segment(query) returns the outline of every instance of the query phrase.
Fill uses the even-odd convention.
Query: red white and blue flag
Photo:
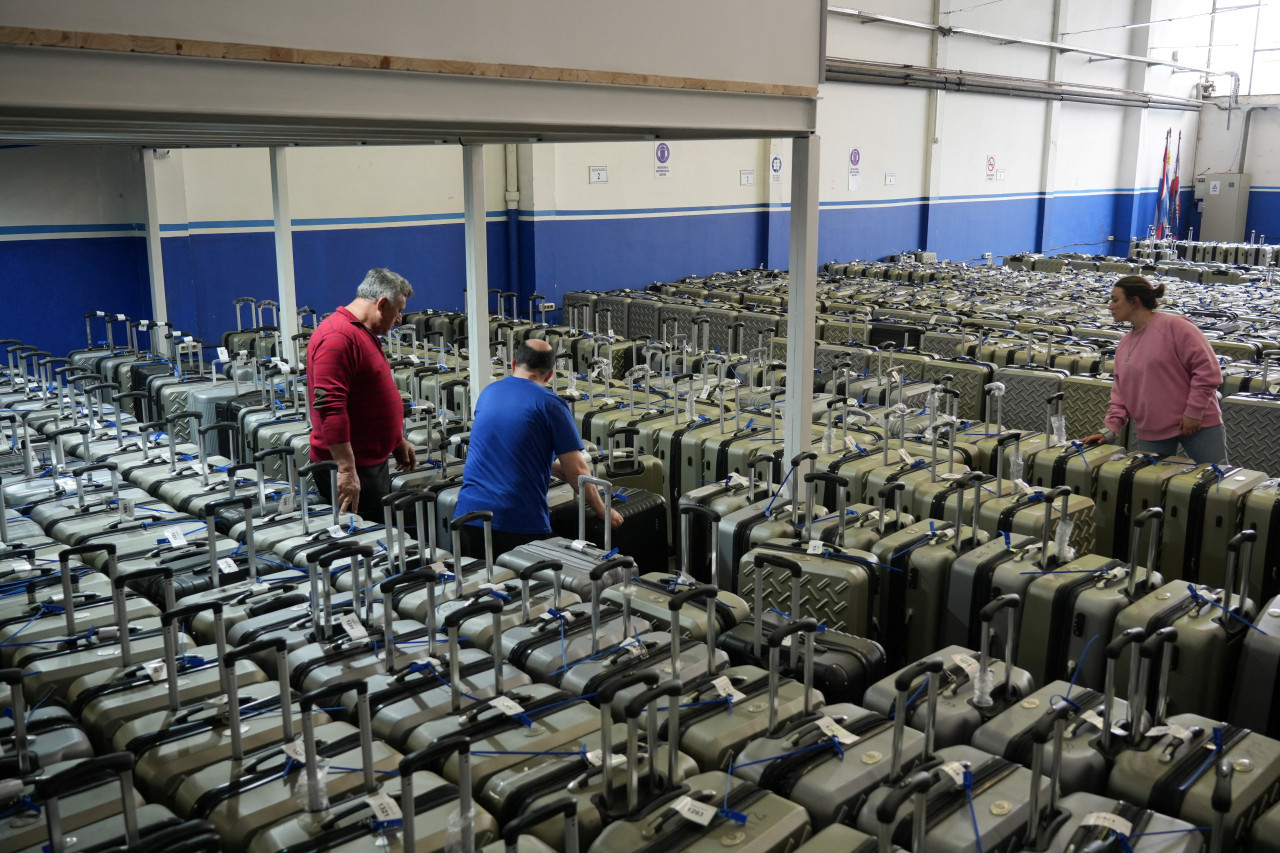
[[[1171,216],[1171,235],[1175,240],[1179,232],[1180,214],[1180,152],[1181,132],[1180,130],[1177,146],[1174,169],[1170,177],[1169,200]]]
[[[1162,172],[1158,186],[1158,193],[1156,201],[1155,224],[1155,233],[1156,239],[1163,239],[1165,222],[1168,217],[1168,198],[1167,194],[1169,171],[1169,145],[1172,132],[1170,128],[1166,135],[1166,145],[1162,160]]]

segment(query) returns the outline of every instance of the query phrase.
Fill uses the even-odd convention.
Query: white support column
[[[813,377],[816,310],[817,250],[819,203],[820,140],[817,134],[794,138],[792,146],[790,242],[787,334],[787,387],[792,390],[787,396],[784,420],[784,465],[812,446],[812,420],[810,406]],[[793,481],[791,494],[798,494],[799,484]]]
[[[1159,119],[1151,117],[1152,109],[1125,109],[1120,156],[1119,185],[1122,191],[1131,191],[1128,221],[1116,222],[1116,241],[1107,246],[1106,253],[1124,256],[1128,253],[1130,237],[1141,239],[1150,223],[1136,220],[1135,214],[1138,203],[1137,191],[1148,164],[1157,162],[1161,153],[1157,150],[1142,150],[1148,121]],[[1139,63],[1128,63],[1128,72],[1125,87],[1134,91],[1147,91],[1150,67]],[[1153,27],[1136,27],[1130,30],[1129,54],[1147,56]],[[1153,19],[1153,0],[1133,0],[1132,22],[1149,21]]]
[[[297,308],[290,193],[288,180],[287,157],[288,148],[284,146],[273,146],[270,150],[270,169],[273,203],[275,255],[277,268],[279,315],[279,327],[281,338],[281,354],[292,364],[296,364],[296,348],[292,338],[297,332]]]
[[[934,250],[938,244],[934,237],[936,226],[936,218],[932,216],[933,206],[943,194],[941,159],[942,144],[941,140],[945,118],[944,113],[947,93],[942,90],[930,90],[928,94],[923,172],[926,195],[925,222],[925,245],[920,248]],[[930,62],[934,68],[948,67],[948,37],[943,35],[940,30],[947,22],[952,0],[934,0],[932,20],[936,27],[931,37]]]
[[[1051,226],[1058,153],[1057,140],[1061,106],[1061,101],[1048,99],[1045,103],[1045,116],[1040,187],[1043,208],[1037,250],[1041,252],[1051,247],[1048,242]],[[1051,41],[1060,41],[1063,24],[1066,18],[1068,0],[1054,0]],[[1060,52],[1052,49],[1049,53],[1049,67],[1047,79],[1053,82],[1060,81]]]
[[[156,153],[154,149],[145,148],[140,151],[143,168],[146,204],[146,242],[151,294],[151,319],[158,322],[167,322],[168,318],[160,225],[160,218],[156,169]]]
[[[480,393],[489,384],[492,372],[489,332],[487,245],[484,158],[484,147],[479,144],[463,144],[462,149],[463,160],[464,226],[467,284],[466,299],[470,389],[470,401],[473,413]]]

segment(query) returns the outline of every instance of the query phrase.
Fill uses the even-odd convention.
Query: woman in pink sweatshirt
[[[1217,356],[1200,330],[1187,318],[1157,311],[1157,300],[1165,294],[1164,284],[1154,285],[1143,276],[1121,277],[1112,290],[1109,308],[1116,323],[1130,322],[1132,329],[1117,345],[1110,404],[1102,432],[1082,440],[1087,444],[1114,442],[1117,434],[1130,419],[1137,431],[1139,450],[1156,455],[1174,455],[1180,446],[1186,455],[1199,463],[1227,463],[1226,439],[1217,394],[1222,378]]]

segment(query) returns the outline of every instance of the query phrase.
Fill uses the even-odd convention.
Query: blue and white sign
[[[655,178],[668,178],[670,175],[670,168],[671,150],[668,144],[664,142],[658,142],[655,146]]]
[[[849,168],[848,189],[851,193],[860,190],[860,166],[861,156],[859,148],[851,148],[849,155]]]
[[[776,155],[772,157],[770,164],[770,170],[771,174],[770,178],[773,183],[781,183],[781,174],[783,166],[783,162],[780,156]]]

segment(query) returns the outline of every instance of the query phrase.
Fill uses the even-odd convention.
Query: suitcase
[[[1224,581],[1222,554],[1225,541],[1239,532],[1242,505],[1249,492],[1268,478],[1266,474],[1233,466],[1212,464],[1183,469],[1166,481],[1164,501],[1164,526],[1159,564],[1165,576],[1220,588]]]
[[[306,784],[304,812],[257,832],[248,848],[251,853],[272,853],[276,851],[327,850],[356,851],[377,845],[387,834],[382,821],[398,813],[402,831],[417,844],[444,846],[452,832],[462,837],[464,845],[485,844],[497,835],[497,823],[485,809],[476,807],[471,797],[470,761],[460,761],[460,780],[456,787],[423,767],[443,754],[465,754],[469,746],[464,739],[456,739],[402,758],[394,771],[377,774],[370,768],[364,768],[364,788],[351,789],[343,796],[331,796]],[[362,702],[362,732],[367,732],[367,695]],[[307,773],[314,771],[314,753],[308,753]],[[362,745],[372,749],[372,742],[365,740]]]
[[[1147,508],[1163,505],[1165,485],[1168,479],[1196,463],[1184,457],[1155,457],[1140,453],[1131,453],[1114,457],[1100,466],[1097,473],[1095,526],[1096,538],[1094,552],[1124,560],[1129,558],[1129,536],[1133,518]],[[1145,553],[1149,544],[1145,537],[1135,543],[1139,554]],[[1147,567],[1158,571],[1160,565]]]
[[[55,853],[84,848],[79,843],[81,839],[91,839],[106,849],[137,849],[144,836],[151,836],[181,822],[163,806],[139,804],[129,775],[133,757],[127,753],[111,753],[82,761],[59,764],[24,785],[24,780],[13,780],[19,792],[32,792],[18,803],[18,818],[10,820],[0,835],[8,850],[30,853],[45,850]],[[116,796],[113,784],[103,784],[106,778],[118,783],[120,793]],[[24,819],[23,811],[35,814]]]
[[[1241,520],[1241,529],[1252,529],[1257,534],[1250,571],[1250,597],[1257,601],[1266,601],[1280,594],[1280,480],[1268,480],[1258,485],[1245,496]]]
[[[601,853],[616,851],[711,851],[724,849],[726,838],[747,850],[786,851],[798,846],[810,833],[810,818],[802,807],[728,773],[704,772],[685,779],[673,758],[666,780],[652,770],[645,778],[633,771],[639,764],[637,737],[638,724],[647,707],[669,696],[669,718],[662,728],[675,732],[682,729],[681,713],[675,700],[682,686],[674,681],[643,692],[628,704],[627,766],[631,767],[625,796],[607,804],[610,822],[589,849]]]
[[[1017,604],[1017,595],[1006,594],[990,602],[979,614],[979,622],[987,629],[976,661],[973,651],[960,646],[949,646],[937,652],[946,665],[942,678],[944,688],[939,696],[935,727],[936,742],[945,746],[968,743],[976,730],[984,723],[1030,694],[1034,688],[1029,673],[1003,661],[993,659],[990,653],[991,622],[1002,609],[1008,609],[1011,615]],[[894,704],[898,689],[893,685],[896,673],[870,687],[863,701],[865,707],[883,714],[895,712]],[[907,708],[907,725],[922,730],[926,715],[919,713],[920,684],[913,684],[914,694]]]
[[[876,609],[877,635],[886,649],[890,670],[900,669],[910,660],[922,659],[942,645],[942,632],[949,585],[954,563],[961,556],[985,543],[989,537],[975,526],[962,526],[956,522],[929,520],[915,523],[882,539],[872,548],[877,578]],[[955,481],[955,518],[964,518],[963,496],[967,484],[980,482],[985,476],[979,472],[968,472]]]
[[[259,833],[302,812],[316,813],[324,808],[325,799],[339,802],[372,790],[379,775],[384,777],[396,771],[402,755],[368,736],[368,727],[332,722],[317,725],[314,715],[322,699],[350,689],[367,689],[358,681],[331,685],[299,697],[303,734],[302,743],[268,746],[244,756],[204,767],[187,777],[179,787],[175,799],[179,812],[213,822],[226,847],[247,850]],[[325,761],[329,770],[321,777],[318,762]]]
[[[9,701],[5,710],[6,719],[0,717],[0,779],[25,777],[60,763],[91,758],[95,753],[87,734],[65,708],[55,705],[45,705],[28,710],[23,691],[23,673],[18,668],[0,670],[0,681],[8,687]]]
[[[893,720],[850,703],[832,704],[791,720],[749,744],[734,761],[734,775],[770,790],[806,807],[816,830],[853,821],[869,794],[881,785],[899,780],[916,762],[929,761],[924,734],[906,728],[903,713]],[[921,661],[913,671],[903,673],[897,704],[904,708],[915,672],[941,673],[941,660]],[[860,761],[846,760],[852,750],[856,747]],[[813,646],[806,643],[804,654],[809,654]]]
[[[642,779],[671,767],[674,759],[680,777],[697,773],[697,767],[689,757],[677,753],[672,755],[667,746],[645,738],[643,749],[635,753],[635,765],[627,765],[628,726],[614,721],[611,709],[617,702],[618,690],[629,689],[633,695],[658,684],[658,672],[648,670],[630,674],[614,684],[602,686],[597,696],[601,703],[601,729],[582,743],[582,752],[555,756],[529,766],[513,767],[495,774],[479,795],[481,805],[491,810],[503,824],[505,838],[525,830],[553,850],[575,850],[594,841],[604,827],[606,820],[622,806],[627,774],[632,768]],[[568,812],[544,804],[554,802],[569,804]],[[576,828],[569,818],[575,812],[579,818]],[[646,728],[652,731],[654,716]]]
[[[1257,606],[1243,594],[1247,586],[1248,551],[1254,537],[1253,531],[1242,531],[1230,540],[1227,547],[1226,587],[1221,590],[1195,586],[1184,581],[1172,581],[1148,594],[1123,610],[1116,619],[1116,634],[1133,627],[1143,628],[1149,636],[1168,626],[1176,628],[1176,653],[1170,653],[1166,696],[1169,710],[1176,714],[1197,714],[1222,720],[1227,710],[1245,633],[1255,630],[1252,625]],[[1121,662],[1117,676],[1123,680],[1129,674]]]
[[[1030,828],[1031,849],[1059,853],[1071,850],[1089,850],[1160,851],[1164,853],[1203,853],[1204,843],[1198,827],[1134,805],[1086,791],[1077,791],[1059,799],[1061,767],[1065,766],[1062,734],[1072,706],[1063,702],[1051,711],[1041,713],[1031,733],[1034,755],[1031,763],[1033,776],[1040,778],[1042,769],[1046,769],[1050,780],[1047,808],[1041,813],[1039,786],[1032,787],[1032,815],[1036,816]],[[1049,758],[1045,758],[1046,744],[1053,737],[1056,746]]]
[[[881,820],[893,823],[892,841],[915,850],[940,851],[1019,850],[1031,821],[1031,789],[1043,796],[1047,792],[1048,780],[1034,778],[1027,769],[969,746],[958,745],[941,749],[935,754],[933,766],[913,773],[901,788],[881,788],[870,798],[857,817],[855,826],[865,832],[873,831]],[[912,832],[920,837],[912,841]]]
[[[832,701],[859,702],[868,685],[885,673],[885,650],[880,644],[849,632],[827,628],[824,624],[821,637],[813,641],[812,665],[815,679],[824,695]],[[749,621],[745,620],[718,639],[720,646],[728,652],[733,665],[765,667],[768,663],[764,637],[782,624],[782,619],[795,618],[805,608],[802,584],[803,566],[799,558],[761,549],[749,557],[756,577],[763,577],[765,567],[787,571],[791,575],[789,616],[776,607],[765,608],[762,586],[753,582],[757,615]],[[799,662],[794,651],[783,665],[782,674],[794,678],[800,675]],[[782,618],[771,617],[766,610],[772,610]]]
[[[1186,821],[1197,827],[1215,826],[1215,842],[1224,851],[1244,849],[1255,821],[1272,802],[1280,783],[1280,743],[1242,727],[1218,722],[1220,718],[1187,713],[1164,716],[1171,697],[1164,693],[1172,652],[1166,645],[1179,631],[1166,627],[1143,643],[1144,666],[1161,669],[1151,726],[1139,728],[1145,735],[1118,754],[1108,783],[1107,795]],[[1234,769],[1247,767],[1249,771],[1233,773]]]
[[[640,571],[646,573],[666,571],[668,564],[667,502],[662,496],[642,489],[627,486],[615,487],[606,480],[595,477],[580,478],[578,507],[558,509],[551,517],[553,536],[572,537],[576,534],[578,540],[600,543],[607,553],[616,547],[618,552],[634,559]],[[624,523],[616,529],[603,523],[593,509],[587,506],[583,488],[601,487],[606,516],[615,506],[623,517]]]
[[[1273,599],[1262,610],[1256,622],[1257,631],[1249,631],[1244,638],[1240,661],[1227,720],[1272,738],[1280,736],[1280,713],[1277,709],[1277,701],[1280,697],[1280,602]]]
[[[1150,544],[1145,567],[1138,567],[1135,560],[1126,561],[1086,554],[1050,572],[1034,576],[1025,593],[1022,638],[1018,648],[1017,665],[1029,671],[1037,684],[1063,679],[1093,690],[1102,689],[1106,662],[1100,650],[1116,634],[1115,623],[1121,611],[1163,584],[1162,576],[1148,568],[1153,560],[1164,510],[1152,506],[1135,517],[1132,537],[1136,542],[1148,522],[1158,529],[1148,540]]]

